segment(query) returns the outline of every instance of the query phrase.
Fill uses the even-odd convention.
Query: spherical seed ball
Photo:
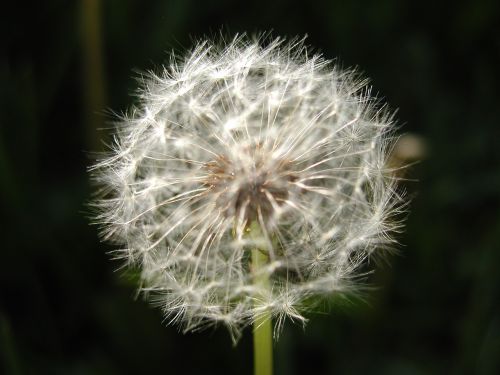
[[[351,70],[343,70],[318,55],[312,55],[301,41],[250,39],[240,36],[227,43],[206,41],[200,43],[182,59],[172,59],[160,74],[151,74],[144,78],[139,95],[140,102],[119,124],[111,154],[93,167],[103,197],[96,201],[98,223],[102,225],[103,238],[121,245],[120,255],[141,270],[141,288],[150,299],[161,306],[170,322],[179,322],[188,331],[214,323],[225,323],[236,338],[244,326],[265,310],[271,313],[279,328],[285,317],[303,321],[304,299],[355,290],[360,267],[370,255],[392,244],[391,233],[399,226],[392,218],[399,210],[401,200],[394,188],[394,180],[386,167],[387,151],[391,144],[392,118],[379,102],[371,97],[368,83]],[[266,285],[256,282],[250,259],[251,249],[259,249],[269,260],[259,271],[269,281]]]

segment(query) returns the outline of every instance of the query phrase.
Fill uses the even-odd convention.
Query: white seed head
[[[235,336],[262,311],[270,311],[279,328],[285,317],[303,321],[304,301],[311,297],[355,290],[354,283],[366,259],[392,243],[391,234],[399,225],[392,220],[401,207],[386,160],[392,141],[392,117],[378,100],[372,97],[367,82],[352,70],[342,70],[319,55],[311,55],[301,40],[252,40],[240,36],[227,43],[201,42],[181,60],[173,58],[160,74],[144,77],[139,96],[141,102],[120,122],[111,154],[92,168],[101,187],[101,197],[95,203],[104,238],[125,247],[119,254],[141,270],[142,290],[162,307],[169,320],[181,323],[187,331],[219,322],[227,325]],[[260,270],[271,282],[267,289],[255,282],[250,262],[250,251],[256,248],[268,255],[269,263]],[[259,235],[248,233],[252,222],[260,227]]]

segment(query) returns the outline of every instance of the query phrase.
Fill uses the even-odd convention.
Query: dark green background
[[[500,106],[499,102],[500,72],[499,1],[442,2],[434,0],[405,2],[397,0],[328,2],[312,1],[102,1],[100,24],[92,20],[90,28],[99,26],[102,60],[91,60],[84,43],[89,27],[82,28],[83,1],[41,1],[1,13],[0,102],[0,173],[2,211],[0,273],[0,373],[14,374],[251,374],[251,335],[249,330],[235,349],[223,329],[184,335],[162,324],[161,312],[134,298],[134,282],[114,270],[120,266],[105,253],[112,248],[99,242],[95,227],[88,226],[85,204],[92,190],[85,168],[93,162],[88,152],[96,150],[96,141],[109,133],[94,129],[110,119],[105,109],[124,110],[135,100],[130,94],[136,89],[134,69],[143,70],[158,67],[166,58],[165,50],[189,48],[192,38],[216,34],[223,25],[227,36],[239,31],[273,30],[275,36],[309,35],[308,43],[321,49],[328,58],[338,57],[345,66],[357,65],[371,78],[374,86],[398,112],[402,131],[420,135],[428,148],[424,160],[409,171],[409,177],[420,180],[405,187],[414,197],[405,233],[400,238],[402,253],[378,269],[369,281],[378,288],[369,294],[368,302],[337,307],[328,314],[313,314],[306,329],[289,324],[276,346],[276,374],[500,374]],[[102,61],[103,77],[97,83],[87,68]]]

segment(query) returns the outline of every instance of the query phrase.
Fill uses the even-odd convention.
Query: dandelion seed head
[[[252,40],[243,35],[228,42],[201,41],[181,59],[173,58],[160,74],[151,73],[143,77],[137,106],[121,119],[110,154],[96,163],[92,170],[101,187],[100,198],[94,203],[97,209],[96,222],[101,223],[103,237],[121,245],[123,258],[141,269],[141,283],[144,293],[163,309],[169,322],[179,323],[187,330],[195,330],[219,323],[227,325],[235,338],[264,309],[270,310],[281,328],[285,318],[305,322],[303,302],[311,297],[353,291],[361,267],[369,256],[380,254],[394,243],[392,235],[400,226],[396,218],[403,204],[386,161],[392,142],[393,121],[390,113],[371,93],[369,85],[354,70],[344,70],[317,54],[312,54],[301,40]],[[249,260],[251,250],[257,248],[267,254],[270,262],[260,270],[270,281],[270,290],[255,284]],[[258,236],[249,234],[251,223],[257,223],[261,230]]]

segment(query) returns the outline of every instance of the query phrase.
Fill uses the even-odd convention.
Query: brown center
[[[255,220],[263,220],[266,225],[275,212],[288,198],[291,187],[290,183],[296,181],[297,177],[291,169],[291,163],[287,161],[271,160],[268,153],[264,154],[258,146],[250,152],[246,150],[244,156],[249,157],[243,161],[234,161],[223,155],[219,155],[213,160],[205,164],[204,168],[208,172],[204,184],[210,188],[210,194],[217,194],[216,203],[217,207],[223,211],[226,217],[240,218],[247,224]]]

